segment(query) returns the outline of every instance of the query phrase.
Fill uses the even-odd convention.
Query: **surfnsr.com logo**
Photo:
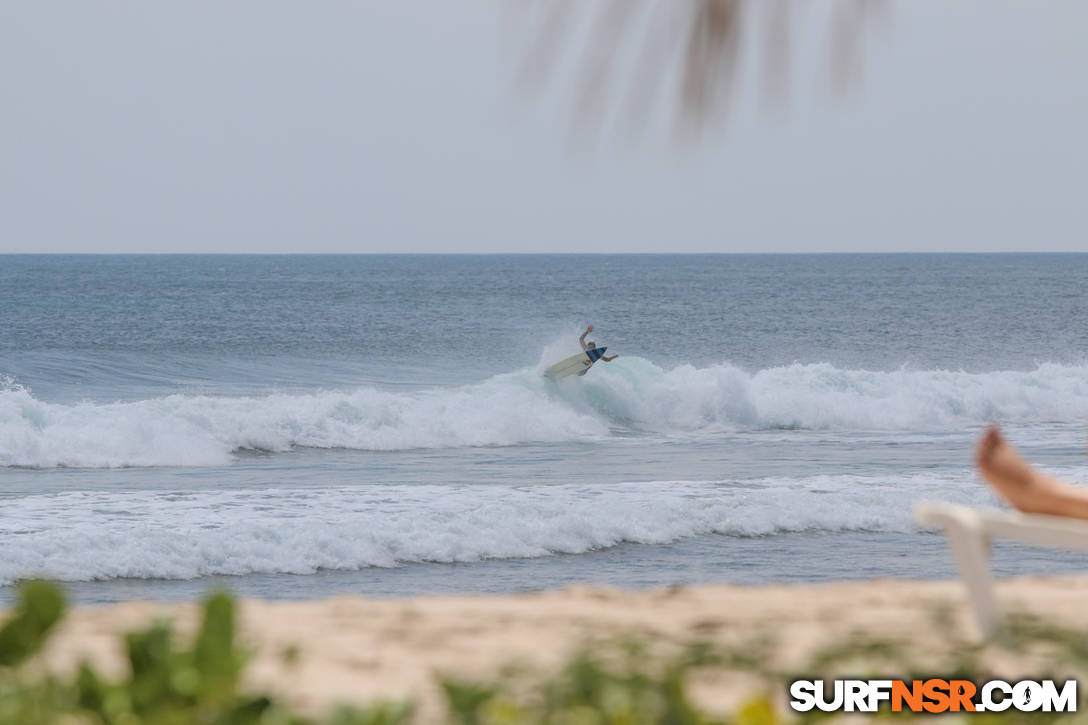
[[[1077,680],[1068,680],[1059,685],[1052,680],[1008,682],[994,679],[979,685],[967,680],[932,679],[924,680],[862,680],[852,679],[828,681],[820,680],[797,680],[790,684],[790,706],[796,712],[808,712],[812,710],[872,713],[885,707],[892,712],[934,713],[955,712],[1000,712],[1012,709],[1023,712],[1077,712]]]

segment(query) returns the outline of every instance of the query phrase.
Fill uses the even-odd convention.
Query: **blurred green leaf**
[[[13,666],[19,664],[41,649],[49,633],[63,615],[65,607],[64,596],[55,585],[41,581],[29,581],[21,584],[19,601],[14,613],[0,629],[0,666]]]
[[[202,627],[197,636],[193,652],[193,662],[199,677],[199,691],[201,695],[214,701],[226,700],[235,694],[238,677],[244,664],[244,657],[236,650],[234,640],[234,602],[227,594],[219,593],[209,598],[205,605]]]
[[[449,712],[454,722],[463,725],[478,725],[482,722],[480,712],[482,706],[496,695],[498,689],[493,686],[487,686],[448,679],[442,679],[441,685],[447,700]]]

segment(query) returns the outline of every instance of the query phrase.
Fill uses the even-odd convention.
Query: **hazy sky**
[[[411,252],[1088,251],[1088,4],[1080,0],[891,0],[886,18],[863,34],[864,78],[843,98],[829,92],[826,54],[817,48],[827,25],[811,11],[796,18],[797,55],[787,103],[767,111],[753,70],[759,36],[748,36],[743,79],[727,124],[679,147],[661,118],[635,139],[612,113],[596,128],[576,130],[575,87],[562,72],[540,91],[529,92],[516,81],[537,28],[523,0],[420,0],[416,2],[69,2],[7,2],[0,11],[0,252]],[[621,62],[616,82],[602,90],[603,109],[633,76]],[[574,33],[560,45],[567,60],[585,56],[586,43]],[[582,1],[592,11],[602,0]]]

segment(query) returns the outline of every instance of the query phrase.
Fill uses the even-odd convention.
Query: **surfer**
[[[588,352],[597,348],[596,343],[592,341],[587,342],[585,337],[594,330],[594,326],[591,323],[582,334],[579,339],[581,346],[584,351]],[[616,354],[611,356],[600,356],[599,359],[605,362],[610,362],[620,356]]]
[[[980,440],[976,453],[976,465],[988,483],[999,492],[1005,500],[1021,512],[1055,515],[1088,520],[1088,487],[1079,486],[1042,472],[1025,461],[1014,448],[1005,441],[996,427],[990,427]]]

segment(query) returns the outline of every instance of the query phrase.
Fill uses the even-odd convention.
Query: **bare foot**
[[[996,427],[990,427],[980,439],[976,453],[976,465],[987,481],[1014,507],[1026,513],[1039,513],[1088,519],[1088,489],[1071,484],[1044,473],[1030,465],[1004,439]]]

